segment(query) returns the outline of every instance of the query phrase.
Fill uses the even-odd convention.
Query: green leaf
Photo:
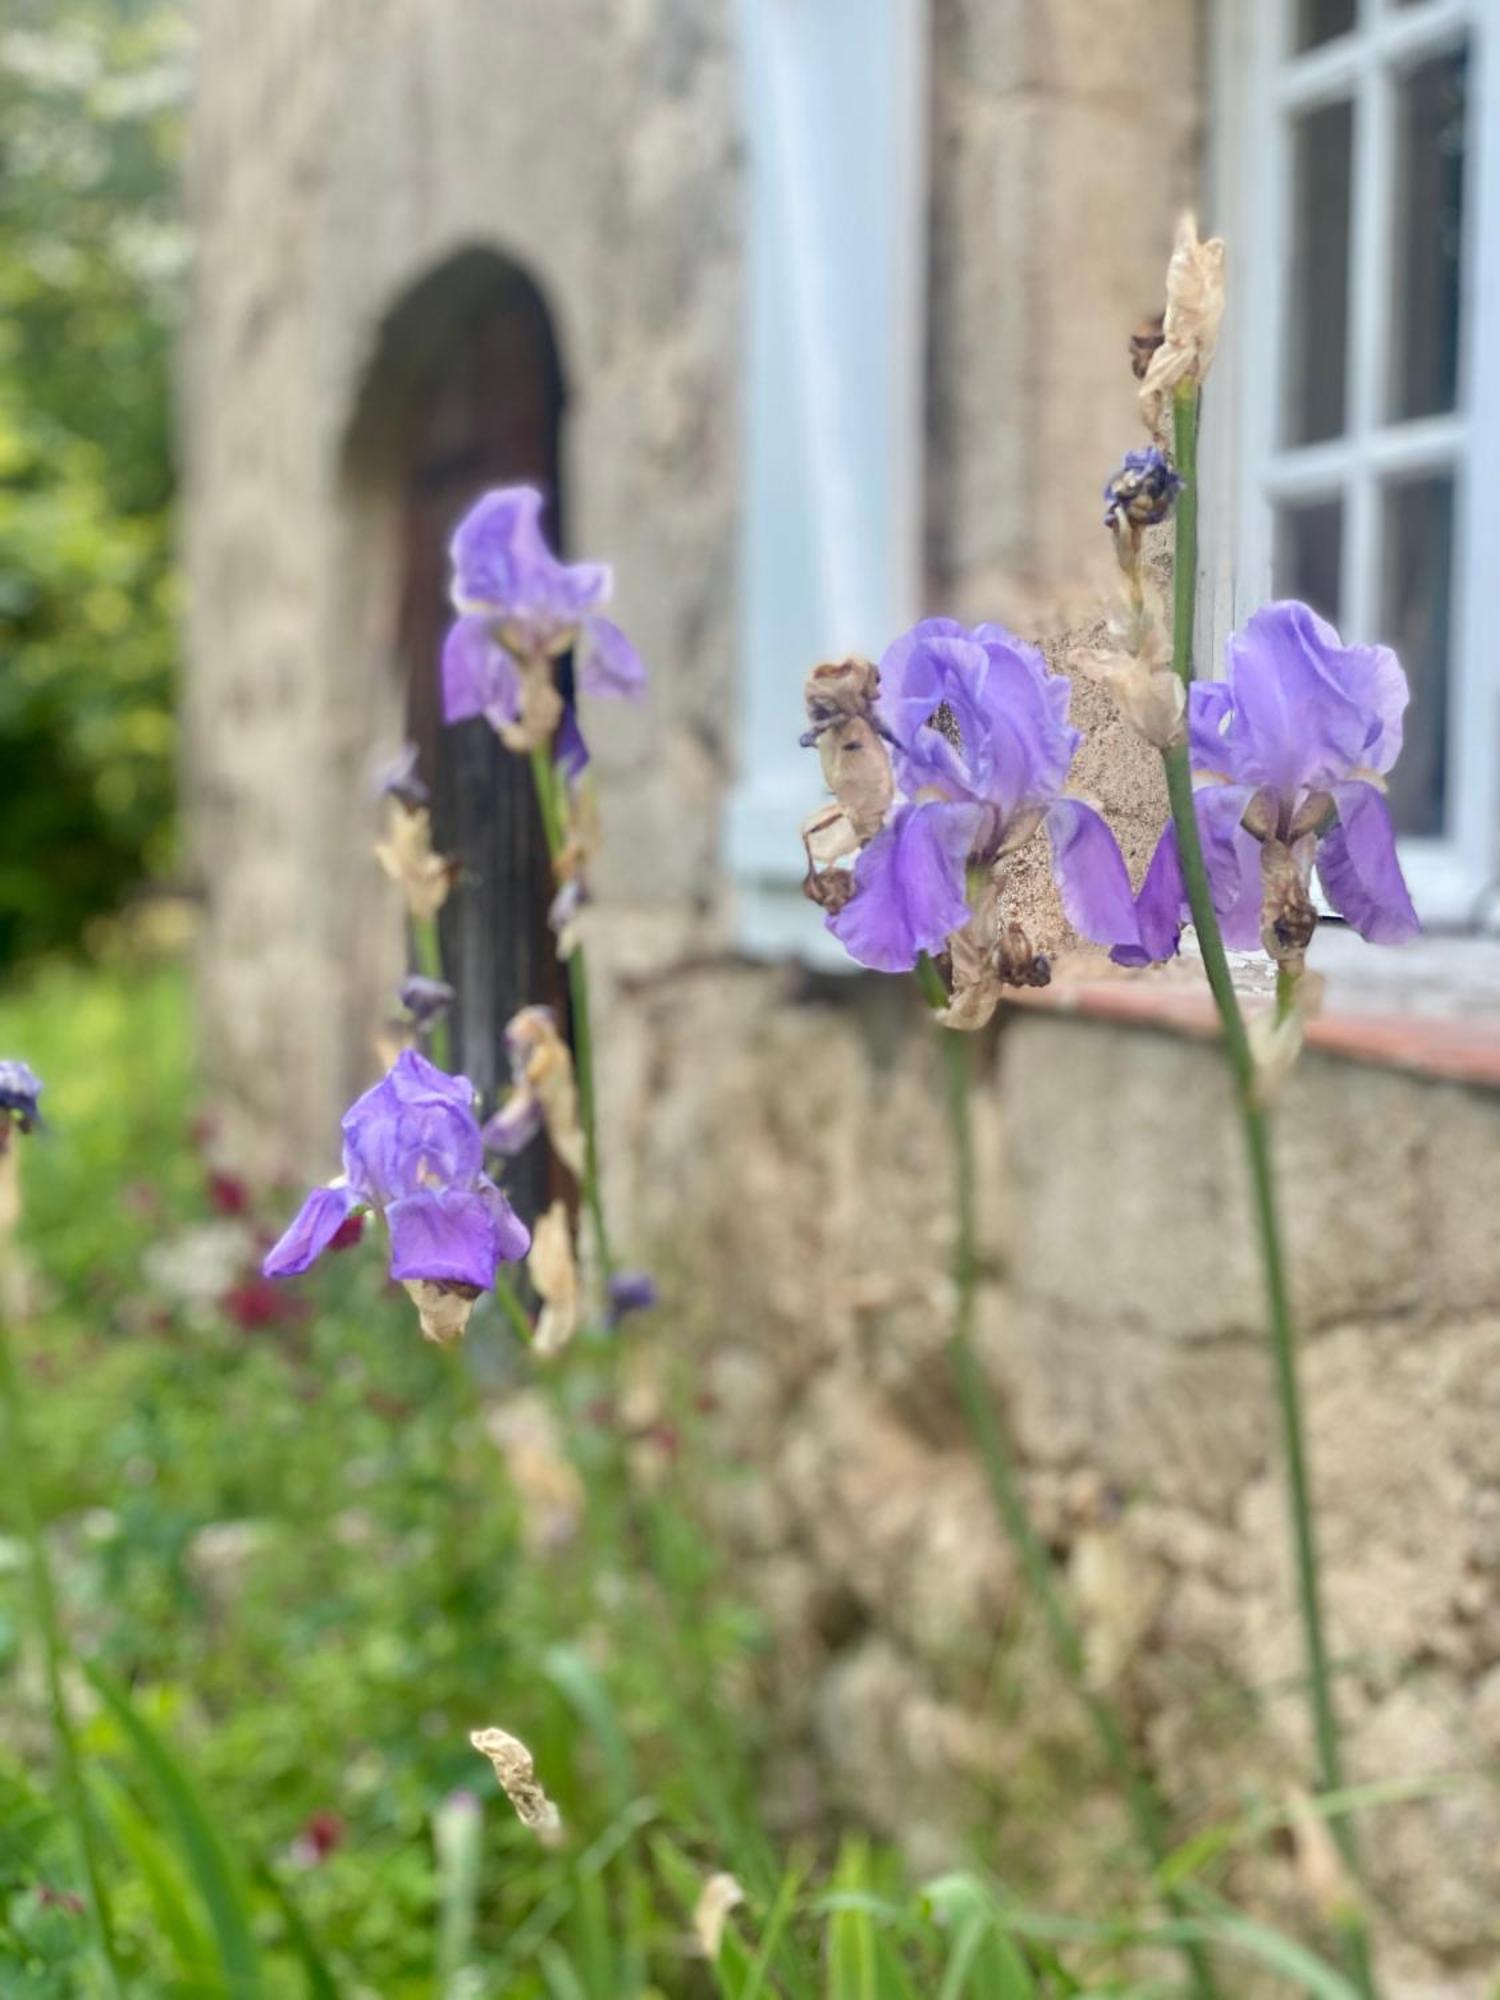
[[[862,1842],[851,1840],[844,1844],[835,1874],[835,1888],[823,1905],[828,1911],[827,1938],[827,2000],[918,2000],[914,1988],[882,1921],[889,1917],[904,1923],[907,1915],[867,1889],[869,1867],[867,1850]]]
[[[341,2000],[338,1984],[312,1933],[290,1888],[268,1864],[260,1863],[255,1868],[255,1877],[278,1908],[282,1918],[288,1944],[302,1966],[309,2000]]]
[[[230,2000],[258,2000],[262,1990],[260,1962],[240,1884],[231,1858],[191,1780],[178,1760],[125,1694],[96,1666],[84,1668],[92,1685],[130,1743],[140,1767],[157,1796],[183,1866],[201,1896],[216,1943],[223,1987]]]
[[[983,1884],[970,1875],[955,1873],[927,1885],[923,1898],[935,1917],[954,1937],[937,2000],[959,2000],[966,1994],[974,2000],[1035,2000],[1039,1989],[1023,1956],[1002,1928],[999,1910]]]
[[[558,1645],[548,1649],[543,1660],[543,1673],[589,1731],[606,1764],[612,1804],[617,1811],[636,1795],[637,1785],[633,1753],[610,1697],[595,1670],[575,1647]]]
[[[1355,1985],[1321,1958],[1281,1932],[1235,1913],[1226,1912],[1205,1918],[1193,1926],[1206,1943],[1238,1948],[1295,1982],[1301,1991],[1320,2000],[1361,2000]]]
[[[193,1905],[191,1894],[178,1863],[148,1819],[119,1782],[100,1771],[94,1773],[93,1788],[101,1798],[105,1819],[113,1839],[135,1871],[147,1893],[158,1922],[189,1988],[201,1987],[214,1963],[213,1944]]]

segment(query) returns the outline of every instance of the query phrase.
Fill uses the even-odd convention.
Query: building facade
[[[439,736],[432,695],[448,526],[483,485],[526,476],[546,487],[567,549],[617,564],[620,615],[652,667],[652,699],[596,731],[606,841],[595,888],[611,1197],[674,1294],[745,1466],[721,1521],[777,1626],[788,1766],[930,1855],[996,1813],[1018,1856],[1080,1751],[1026,1626],[941,1367],[944,1166],[928,1039],[915,1004],[835,968],[799,886],[798,823],[819,790],[796,733],[809,661],[882,644],[924,609],[1044,635],[1060,667],[1112,581],[1098,489],[1136,430],[1127,338],[1157,306],[1174,215],[1191,200],[1230,235],[1232,320],[1209,413],[1204,647],[1272,587],[1307,596],[1355,633],[1399,643],[1418,694],[1397,808],[1431,943],[1380,971],[1332,937],[1332,1004],[1282,1132],[1332,1578],[1359,1777],[1470,1772],[1500,1753],[1500,1323],[1497,948],[1485,939],[1499,856],[1500,655],[1486,641],[1481,589],[1500,531],[1486,448],[1500,441],[1500,24],[1486,0],[744,0],[206,0],[191,181],[199,253],[183,380],[191,605],[187,786],[204,909],[199,978],[204,1059],[241,1157],[266,1172],[324,1165],[401,960],[399,909],[372,861],[371,770],[409,734],[422,746],[474,881],[454,919],[463,993],[535,992],[548,974],[524,810],[488,740]],[[1029,1455],[1033,1496],[1149,1751],[1191,1813],[1210,1813],[1250,1771],[1301,1770],[1292,1605],[1242,1190],[1216,1057],[1182,991],[1081,982],[984,1042],[985,1351]],[[1477,1784],[1390,1816],[1374,1857],[1399,1992],[1479,2000],[1500,1950],[1500,1806]],[[1137,865],[1158,805],[1095,689],[1076,694]],[[1113,1832],[1102,1810],[1057,1843],[1059,1880],[1104,1861]],[[1248,1890],[1296,1919],[1296,1870],[1269,1855]],[[474,1004],[464,1059],[491,1085],[495,1045]],[[1014,1717],[993,1716],[996,1630]],[[1245,1694],[1231,1728],[1210,1696],[1226,1677]]]

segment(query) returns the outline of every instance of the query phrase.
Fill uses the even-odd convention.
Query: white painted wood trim
[[[805,673],[818,659],[879,651],[919,614],[923,558],[924,380],[930,18],[928,0],[739,0],[749,214],[747,359],[743,389],[743,481],[739,637],[740,777],[728,811],[726,851],[737,888],[739,941],[748,948],[843,961],[798,890],[803,867],[797,828],[822,796],[816,760],[797,747]]]

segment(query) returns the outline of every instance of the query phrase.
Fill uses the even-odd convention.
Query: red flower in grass
[[[219,1299],[224,1314],[242,1331],[253,1332],[284,1324],[298,1316],[298,1303],[269,1281],[258,1275],[251,1275],[228,1288]]]
[[[341,1816],[329,1809],[321,1809],[310,1815],[292,1844],[291,1856],[299,1865],[310,1868],[320,1865],[344,1842],[347,1827]]]
[[[250,1209],[250,1192],[245,1182],[233,1173],[211,1168],[206,1177],[206,1192],[209,1203],[215,1214],[231,1218],[245,1215]]]

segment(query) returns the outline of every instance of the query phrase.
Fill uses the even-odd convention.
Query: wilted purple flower
[[[553,747],[554,767],[561,776],[567,789],[572,792],[590,764],[590,754],[578,720],[576,707],[569,702],[565,707],[554,738]]]
[[[1395,654],[1383,646],[1344,646],[1335,629],[1304,604],[1287,600],[1263,607],[1228,642],[1226,679],[1194,683],[1189,691],[1190,754],[1198,788],[1194,801],[1217,913],[1227,944],[1244,950],[1263,940],[1278,957],[1276,897],[1302,895],[1315,865],[1328,901],[1362,936],[1377,943],[1404,943],[1420,929],[1396,855],[1394,832],[1381,781],[1399,756],[1409,686]],[[1174,831],[1167,826],[1138,894],[1139,945],[1115,950],[1122,964],[1150,962],[1172,956],[1189,915]]]
[[[616,1272],[610,1277],[607,1287],[607,1322],[612,1330],[632,1313],[648,1311],[658,1305],[659,1293],[655,1281],[647,1272]]]
[[[393,798],[412,812],[430,803],[430,790],[418,775],[419,753],[416,743],[408,742],[396,756],[380,769],[376,777],[376,791],[379,796]]]
[[[883,829],[863,848],[853,869],[853,893],[825,922],[858,962],[884,972],[909,970],[922,952],[937,953],[970,916],[967,870],[988,867],[1044,824],[1051,840],[1055,873],[1068,921],[1082,934],[1107,944],[1136,939],[1128,873],[1111,831],[1095,809],[1061,791],[1081,734],[1068,724],[1069,682],[1048,672],[1041,654],[996,624],[969,630],[950,619],[928,619],[892,644],[881,661],[873,719],[889,745],[901,798]]]
[[[18,1059],[0,1059],[0,1151],[3,1151],[13,1123],[24,1134],[31,1132],[41,1121],[37,1102],[44,1085],[26,1063]]]
[[[548,547],[541,528],[543,498],[533,487],[517,486],[486,492],[459,524],[452,541],[453,601],[460,615],[445,643],[442,665],[445,720],[451,723],[482,714],[502,733],[523,722],[526,675],[576,644],[575,678],[580,689],[596,696],[632,698],[645,688],[645,667],[624,633],[599,613],[612,596],[612,575],[608,565],[562,563]],[[550,735],[560,719],[554,707],[541,734]]]
[[[545,1125],[554,1150],[573,1174],[582,1176],[585,1150],[571,1050],[561,1034],[551,1008],[531,1004],[519,1010],[507,1025],[504,1036],[512,1083],[511,1092],[482,1128],[482,1139],[486,1149],[508,1156],[520,1152]]]
[[[30,1066],[20,1059],[0,1059],[0,1111],[13,1115],[24,1131],[38,1120],[38,1101],[43,1085]]]
[[[473,1088],[467,1078],[449,1076],[416,1051],[404,1050],[384,1080],[362,1095],[343,1118],[344,1174],[339,1183],[313,1190],[287,1232],[266,1256],[262,1269],[267,1278],[303,1273],[330,1244],[347,1217],[360,1209],[380,1209],[391,1232],[390,1274],[397,1280],[490,1289],[500,1262],[520,1260],[529,1248],[529,1232],[483,1169],[483,1147],[473,1109]]]
[[[421,975],[412,975],[405,979],[399,990],[399,998],[403,1006],[420,1028],[427,1029],[437,1024],[446,1016],[455,996],[453,987],[446,982]]]
[[[1137,527],[1156,525],[1167,518],[1183,484],[1182,478],[1159,447],[1152,445],[1127,451],[1120,469],[1113,475],[1104,488],[1104,496],[1108,504],[1104,519],[1107,527],[1115,528],[1122,517],[1130,525]]]

